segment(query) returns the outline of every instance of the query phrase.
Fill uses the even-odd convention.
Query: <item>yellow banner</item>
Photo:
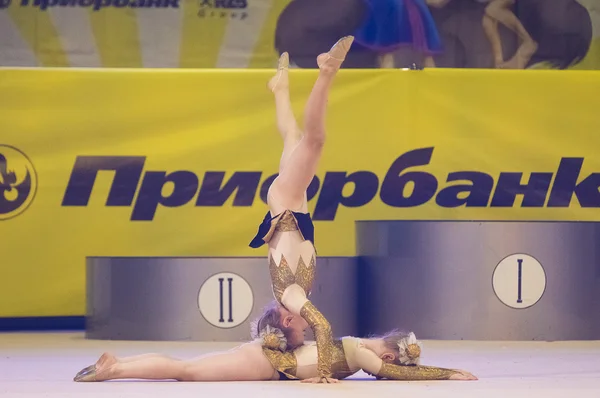
[[[0,70],[0,299],[0,317],[78,315],[84,312],[85,256],[264,256],[264,251],[247,247],[268,207],[261,199],[277,170],[282,144],[276,129],[273,99],[265,84],[273,71],[81,70],[5,70]],[[344,70],[336,80],[329,103],[327,144],[316,180],[309,190],[310,208],[316,224],[316,244],[322,257],[355,255],[355,220],[547,220],[600,221],[600,121],[596,97],[600,89],[600,73],[592,72],[441,70],[423,71]],[[312,71],[291,71],[293,105],[300,122],[304,104],[317,74]]]

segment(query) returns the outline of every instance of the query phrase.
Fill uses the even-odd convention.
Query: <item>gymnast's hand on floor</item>
[[[301,382],[304,383],[311,383],[315,384],[320,383],[324,383],[328,384],[339,383],[339,380],[334,378],[322,377],[318,376],[320,377],[315,377],[302,380]]]
[[[469,372],[461,370],[454,370],[458,373],[456,373],[449,378],[449,380],[478,380],[478,378]]]

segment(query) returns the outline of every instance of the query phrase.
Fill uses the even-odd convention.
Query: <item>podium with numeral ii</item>
[[[207,341],[247,341],[250,337],[250,323],[273,298],[267,261],[265,257],[239,258],[89,257],[86,272],[87,287],[86,338],[94,339],[171,341],[176,340]],[[354,257],[319,257],[318,262],[318,276],[310,299],[328,316],[336,335],[355,335],[358,327],[354,302],[357,296],[357,263]]]

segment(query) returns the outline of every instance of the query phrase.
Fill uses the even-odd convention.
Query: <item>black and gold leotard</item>
[[[267,212],[262,222],[259,226],[257,233],[248,246],[254,248],[259,248],[270,241],[275,231],[294,231],[298,230],[304,240],[308,240],[315,244],[314,237],[314,226],[310,214],[285,210],[285,211],[272,217],[270,211]]]
[[[313,332],[317,341],[319,362],[319,373],[321,377],[331,377],[332,330],[329,323],[326,319],[307,298],[310,295],[316,272],[316,253],[314,247],[314,227],[308,213],[300,213],[289,210],[284,210],[274,217],[267,213],[255,237],[250,244],[251,247],[260,247],[265,243],[269,243],[269,267],[273,292],[275,299],[290,311],[299,315],[306,320]],[[281,234],[276,245],[271,243],[276,233]]]

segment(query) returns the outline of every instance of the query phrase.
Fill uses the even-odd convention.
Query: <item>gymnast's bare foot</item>
[[[274,92],[278,89],[288,89],[289,85],[288,69],[289,67],[289,55],[286,51],[279,57],[278,68],[276,75],[268,81],[268,88]]]
[[[449,380],[478,380],[478,378],[469,372],[461,370],[456,370],[457,373],[456,373],[449,378]]]
[[[110,375],[110,371],[112,366],[118,362],[115,356],[108,353],[104,353],[95,364],[87,367],[83,369],[75,376],[74,381],[79,382],[91,382],[107,380]]]
[[[317,58],[317,63],[322,72],[331,73],[335,73],[341,66],[354,40],[354,36],[346,36],[341,39],[335,43],[328,53],[320,54]]]

